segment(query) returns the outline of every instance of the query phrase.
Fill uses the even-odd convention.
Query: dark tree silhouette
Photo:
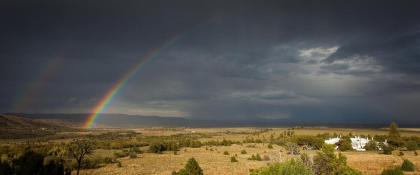
[[[81,164],[86,155],[91,154],[93,150],[93,143],[90,141],[86,140],[74,139],[68,146],[68,151],[71,157],[72,156],[77,162],[77,175],[79,175],[80,167],[81,169]]]

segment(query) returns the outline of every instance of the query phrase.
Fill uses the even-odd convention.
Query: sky
[[[368,122],[394,120],[420,123],[420,1],[365,1],[308,0],[224,1],[184,0],[174,1],[144,0],[112,1],[108,0],[76,1],[53,0],[33,1],[0,1],[0,112],[49,113],[89,113],[94,108],[112,87],[136,64],[142,64],[116,94],[106,109],[101,112],[153,116],[184,117],[196,119],[241,120],[276,119],[292,119],[298,121]],[[151,57],[147,57],[147,53],[153,53]]]

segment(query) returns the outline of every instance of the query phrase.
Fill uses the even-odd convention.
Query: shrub
[[[346,151],[353,150],[350,138],[346,137],[347,138],[340,139],[338,143],[338,149],[341,151]]]
[[[297,144],[301,146],[307,146],[314,149],[320,149],[324,143],[324,142],[323,138],[315,136],[295,136],[295,140],[296,144]]]
[[[410,140],[411,141],[407,141],[405,144],[405,145],[407,149],[407,150],[412,151],[417,150],[418,149],[418,145],[417,145],[416,141]]]
[[[392,154],[393,150],[394,152],[394,147],[390,145],[384,145],[383,147],[382,145],[383,153],[383,154],[387,154],[388,155]]]
[[[304,153],[300,155],[300,160],[301,158],[302,164],[303,162],[305,166],[311,167],[313,163],[312,162],[312,161],[308,155],[309,154]]]
[[[64,174],[64,164],[63,166],[64,161],[63,160],[58,158],[58,157],[53,156],[49,156],[44,158],[44,162],[43,173],[41,174],[49,174],[60,175]]]
[[[101,162],[101,160],[102,158],[98,156],[99,157],[89,157],[83,160],[82,160],[81,164],[81,168],[84,169],[91,169],[98,168],[100,166]]]
[[[382,171],[381,175],[404,175],[403,171],[398,167],[393,167],[395,168],[389,168]]]
[[[355,170],[354,170],[347,166],[346,161],[347,158],[343,155],[341,153],[336,156],[335,151],[334,145],[324,145],[320,151],[316,153],[318,154],[314,156],[314,170],[316,174],[346,174],[344,173],[353,174],[361,174],[361,173]]]
[[[254,154],[249,158],[247,159],[250,160],[262,161],[262,160],[259,154],[254,155]]]
[[[229,152],[228,151],[224,151],[223,154],[225,155],[229,155]]]
[[[233,156],[230,158],[231,162],[238,162],[238,161],[235,156]]]
[[[366,144],[364,148],[369,151],[376,151],[377,150],[377,146],[378,146],[376,142],[377,141],[370,140],[372,141],[370,141]]]
[[[43,165],[43,159],[44,159],[42,155],[28,148],[27,148],[22,155],[21,155],[13,160],[12,159],[11,167],[15,174],[39,174]]]
[[[406,159],[405,159],[402,164],[401,166],[401,170],[406,171],[415,171],[415,165],[410,161]]]
[[[241,150],[241,154],[247,154],[246,150]]]
[[[298,160],[292,159],[285,162],[281,163],[274,164],[251,172],[251,175],[300,175],[314,175],[314,173],[311,169],[311,168],[304,165],[303,162],[302,162]]]
[[[129,158],[134,159],[132,158],[137,158],[137,154],[134,152],[130,152],[129,154]]]
[[[157,153],[159,154],[163,152],[164,151],[166,151],[166,145],[165,145],[161,143],[154,143],[149,146],[149,151],[153,153]]]
[[[114,154],[114,157],[118,158],[127,157],[129,155],[128,152],[127,152],[121,151],[123,152],[116,152],[112,153]]]
[[[187,162],[187,163],[183,169],[182,169],[178,172],[172,172],[172,175],[203,175],[203,171],[196,160],[194,158],[190,158]]]
[[[299,154],[300,151],[298,145],[295,143],[290,142],[286,143],[286,149],[288,152],[288,154],[296,155]]]

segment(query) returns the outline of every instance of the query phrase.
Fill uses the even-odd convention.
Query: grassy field
[[[119,159],[121,163],[122,167],[118,167],[116,163],[106,165],[100,168],[83,170],[81,174],[92,174],[96,175],[105,174],[122,174],[126,175],[133,174],[169,174],[173,171],[181,169],[189,158],[194,157],[203,169],[204,173],[209,175],[230,174],[249,174],[249,170],[263,167],[275,162],[280,162],[296,157],[288,154],[283,147],[274,144],[272,149],[268,148],[268,143],[245,143],[243,144],[234,144],[230,146],[203,146],[199,148],[183,148],[175,155],[172,151],[167,151],[161,154],[148,153],[138,154],[138,158],[129,158],[127,157]],[[199,133],[207,136],[199,139],[203,141],[228,139],[227,140],[243,141],[244,138],[268,138],[273,135],[276,136],[282,134],[288,128],[274,128],[270,129],[248,128],[178,128],[174,129],[153,128],[134,129],[135,132],[140,133],[144,136],[167,136],[177,134],[195,134]],[[394,166],[400,165],[404,158],[414,162],[418,171],[406,174],[420,174],[420,156],[415,156],[413,151],[402,151],[405,155],[399,156],[397,151],[392,155],[385,155],[378,152],[362,152],[351,151],[347,152],[343,152],[347,157],[347,162],[349,166],[360,171],[364,174],[380,174],[383,169]],[[316,135],[325,133],[347,135],[351,133],[354,135],[385,135],[389,132],[385,129],[359,129],[337,128],[294,128],[293,130],[295,135]],[[406,136],[420,136],[419,130],[411,128],[412,129],[401,129],[401,135]],[[262,161],[247,160],[253,154],[258,154],[267,159]],[[101,155],[110,155],[113,153],[108,150],[97,150],[94,154]],[[316,154],[316,150],[306,150],[305,152],[312,156]],[[239,162],[230,162],[230,156],[235,156]],[[241,154],[242,149],[246,151],[246,154]],[[230,155],[223,154],[226,150]]]

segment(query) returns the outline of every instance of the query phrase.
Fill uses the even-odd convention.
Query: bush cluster
[[[194,158],[190,158],[187,162],[187,163],[184,168],[178,171],[179,172],[174,171],[173,170],[172,175],[203,175],[203,171],[196,160]]]
[[[262,159],[260,155],[258,154],[254,155],[253,153],[252,156],[247,159],[249,160],[262,161]]]

